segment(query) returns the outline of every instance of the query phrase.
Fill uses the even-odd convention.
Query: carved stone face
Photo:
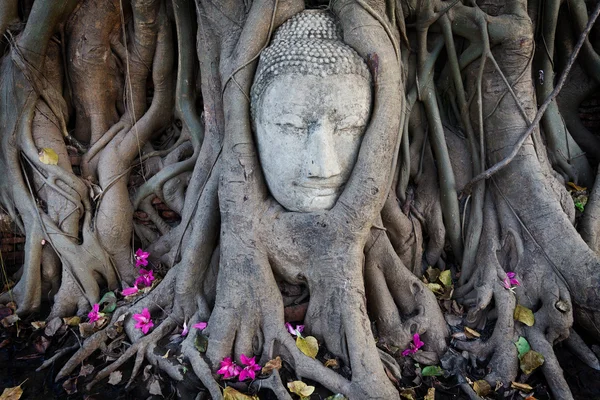
[[[311,75],[289,74],[279,76],[266,88],[258,102],[255,114],[255,128],[260,159],[267,184],[273,196],[282,206],[291,211],[309,212],[332,209],[351,174],[369,118],[371,103],[371,84],[361,76],[348,74],[332,75],[325,77]]]

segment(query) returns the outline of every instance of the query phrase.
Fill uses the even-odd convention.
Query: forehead
[[[273,111],[277,110],[278,113],[292,113],[305,116],[309,116],[313,114],[357,114],[365,119],[369,113],[371,101],[371,88],[369,82],[359,75],[330,75],[325,77],[310,75],[289,74],[277,77],[264,91],[258,106],[260,115],[267,110]]]

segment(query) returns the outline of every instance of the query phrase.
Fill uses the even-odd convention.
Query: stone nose
[[[334,139],[335,127],[327,121],[323,121],[314,124],[310,129],[307,144],[307,155],[305,163],[306,175],[310,178],[330,178],[335,176],[341,174],[341,167],[335,149],[335,137]]]

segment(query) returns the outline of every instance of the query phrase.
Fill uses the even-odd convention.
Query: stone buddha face
[[[293,37],[297,43],[285,43],[279,51],[272,52],[272,65],[262,59],[253,88],[253,121],[261,164],[267,184],[272,195],[282,206],[291,211],[311,212],[331,209],[335,204],[352,172],[369,118],[371,105],[371,82],[364,61],[350,48],[337,39],[309,38],[304,40]],[[335,34],[337,38],[336,28],[332,18],[326,13],[304,12],[309,18],[304,23],[304,34],[311,34],[310,26],[316,22],[321,37]],[[295,28],[303,26],[301,17]],[[323,27],[323,20],[330,25]],[[285,23],[279,30],[285,29]]]

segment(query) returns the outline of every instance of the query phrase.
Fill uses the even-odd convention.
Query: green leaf
[[[446,271],[442,271],[439,276],[439,281],[446,287],[451,287],[453,284],[451,276],[451,271],[449,270],[444,270]]]
[[[197,333],[194,344],[197,350],[202,353],[205,353],[207,349],[208,343],[208,337],[200,333]]]
[[[441,285],[436,283],[428,283],[427,286],[432,292],[439,294],[443,293],[444,291]]]
[[[38,152],[39,160],[43,163],[49,165],[57,165],[58,163],[58,158],[59,158],[57,154],[53,149],[49,148],[43,148]]]
[[[424,377],[427,376],[439,376],[443,375],[443,371],[441,367],[437,366],[427,366],[422,369],[421,375]]]
[[[523,306],[518,304],[515,309],[514,312],[514,319],[521,322],[526,325],[529,326],[533,326],[535,321],[534,315],[532,311],[532,310],[529,309]]]
[[[112,313],[116,308],[117,298],[114,292],[110,291],[111,292],[108,292],[100,299],[99,304],[103,304],[106,303],[104,307],[101,312],[104,313]]]
[[[529,374],[544,363],[544,359],[543,355],[535,351],[530,350],[521,357],[520,362],[520,368],[525,374]]]
[[[318,353],[319,346],[317,339],[311,336],[303,337],[298,336],[296,340],[296,344],[299,349],[306,355],[314,359]]]
[[[347,398],[343,395],[339,393],[334,395],[325,398],[325,400],[347,400]]]
[[[518,353],[519,357],[520,358],[529,351],[531,350],[531,348],[527,340],[523,337],[519,337],[519,338],[515,344],[517,348]]]

